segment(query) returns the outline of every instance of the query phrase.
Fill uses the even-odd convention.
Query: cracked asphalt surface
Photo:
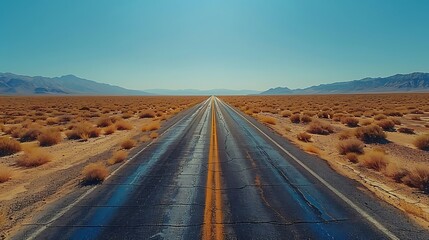
[[[154,142],[126,164],[107,180],[76,200],[63,205],[63,210],[55,209],[46,212],[44,217],[30,224],[14,239],[396,239],[429,239],[429,233],[415,224],[398,210],[374,197],[369,191],[363,190],[361,185],[334,172],[326,163],[315,156],[306,154],[256,121],[239,113],[217,98],[213,97],[195,107],[179,119]],[[339,197],[335,190],[347,197],[350,203]],[[319,179],[308,171],[316,172]],[[327,184],[336,190],[330,189]]]

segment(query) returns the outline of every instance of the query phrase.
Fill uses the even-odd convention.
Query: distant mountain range
[[[251,90],[235,90],[223,89],[201,90],[194,89],[172,90],[163,89],[133,90],[80,78],[73,75],[67,75],[53,78],[37,76],[34,77],[19,75],[11,73],[0,73],[0,94],[3,95],[250,95],[261,94],[265,95],[310,94],[332,94],[355,93],[372,93],[395,92],[429,92],[429,73],[424,73],[417,72],[408,74],[399,74],[383,78],[366,78],[358,80],[328,84],[323,84],[302,89],[290,89],[286,87],[282,87],[272,88],[266,91],[262,92]]]
[[[366,78],[359,80],[344,82],[340,82],[329,84],[323,84],[302,89],[290,89],[286,87],[282,87],[272,88],[260,94],[267,95],[308,94],[332,94],[355,93],[376,93],[399,92],[425,92],[429,91],[429,73],[425,73],[415,72],[416,73],[404,74],[399,74],[388,77],[381,78]]]
[[[261,91],[249,90],[241,90],[219,89],[203,90],[191,89],[171,90],[165,89],[146,89],[144,91],[159,95],[180,95],[184,96],[188,95],[244,95],[259,94],[260,92]]]
[[[10,73],[0,73],[0,94],[9,95],[63,95],[67,94],[72,95],[149,95],[149,93],[142,91],[126,89],[121,87],[111,85],[80,78],[73,75],[67,75],[53,78],[37,76],[34,77],[18,75]]]
[[[14,74],[12,73],[0,73],[0,94],[3,95],[238,95],[259,94],[261,91],[243,90],[215,89],[211,90],[202,90],[190,89],[178,90],[156,89],[147,90],[143,91],[126,89],[121,87],[111,85],[97,82],[77,77],[73,75],[67,75],[53,78],[38,76],[33,77]]]

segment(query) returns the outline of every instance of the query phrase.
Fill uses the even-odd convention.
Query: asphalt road
[[[24,226],[15,239],[429,239],[429,233],[415,224],[394,207],[380,201],[359,184],[336,173],[322,160],[303,152],[261,124],[235,110],[217,98],[212,97],[173,120],[157,140],[143,149],[134,157],[128,161],[101,185],[85,189],[74,199],[47,210],[44,216]]]

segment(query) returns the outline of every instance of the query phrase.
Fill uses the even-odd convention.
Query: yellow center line
[[[203,234],[203,239],[216,239],[220,240],[223,239],[223,225],[222,200],[220,188],[221,188],[221,178],[220,174],[221,172],[218,151],[217,131],[216,126],[216,121],[214,100],[212,100],[211,106],[212,110],[211,125],[211,133],[209,154],[208,165],[208,170],[206,186],[205,201],[204,219]],[[212,225],[213,217],[215,222],[214,226]]]

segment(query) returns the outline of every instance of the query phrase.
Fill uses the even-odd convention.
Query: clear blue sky
[[[162,88],[175,89],[195,88],[204,89],[220,88],[264,90],[271,87],[284,86],[295,88],[330,82],[358,79],[369,76],[375,77],[418,71],[429,72],[429,1],[423,0],[295,0],[264,1],[260,0],[185,1],[89,0],[0,0],[0,72],[10,72],[27,75],[58,76],[69,74],[134,89]]]

